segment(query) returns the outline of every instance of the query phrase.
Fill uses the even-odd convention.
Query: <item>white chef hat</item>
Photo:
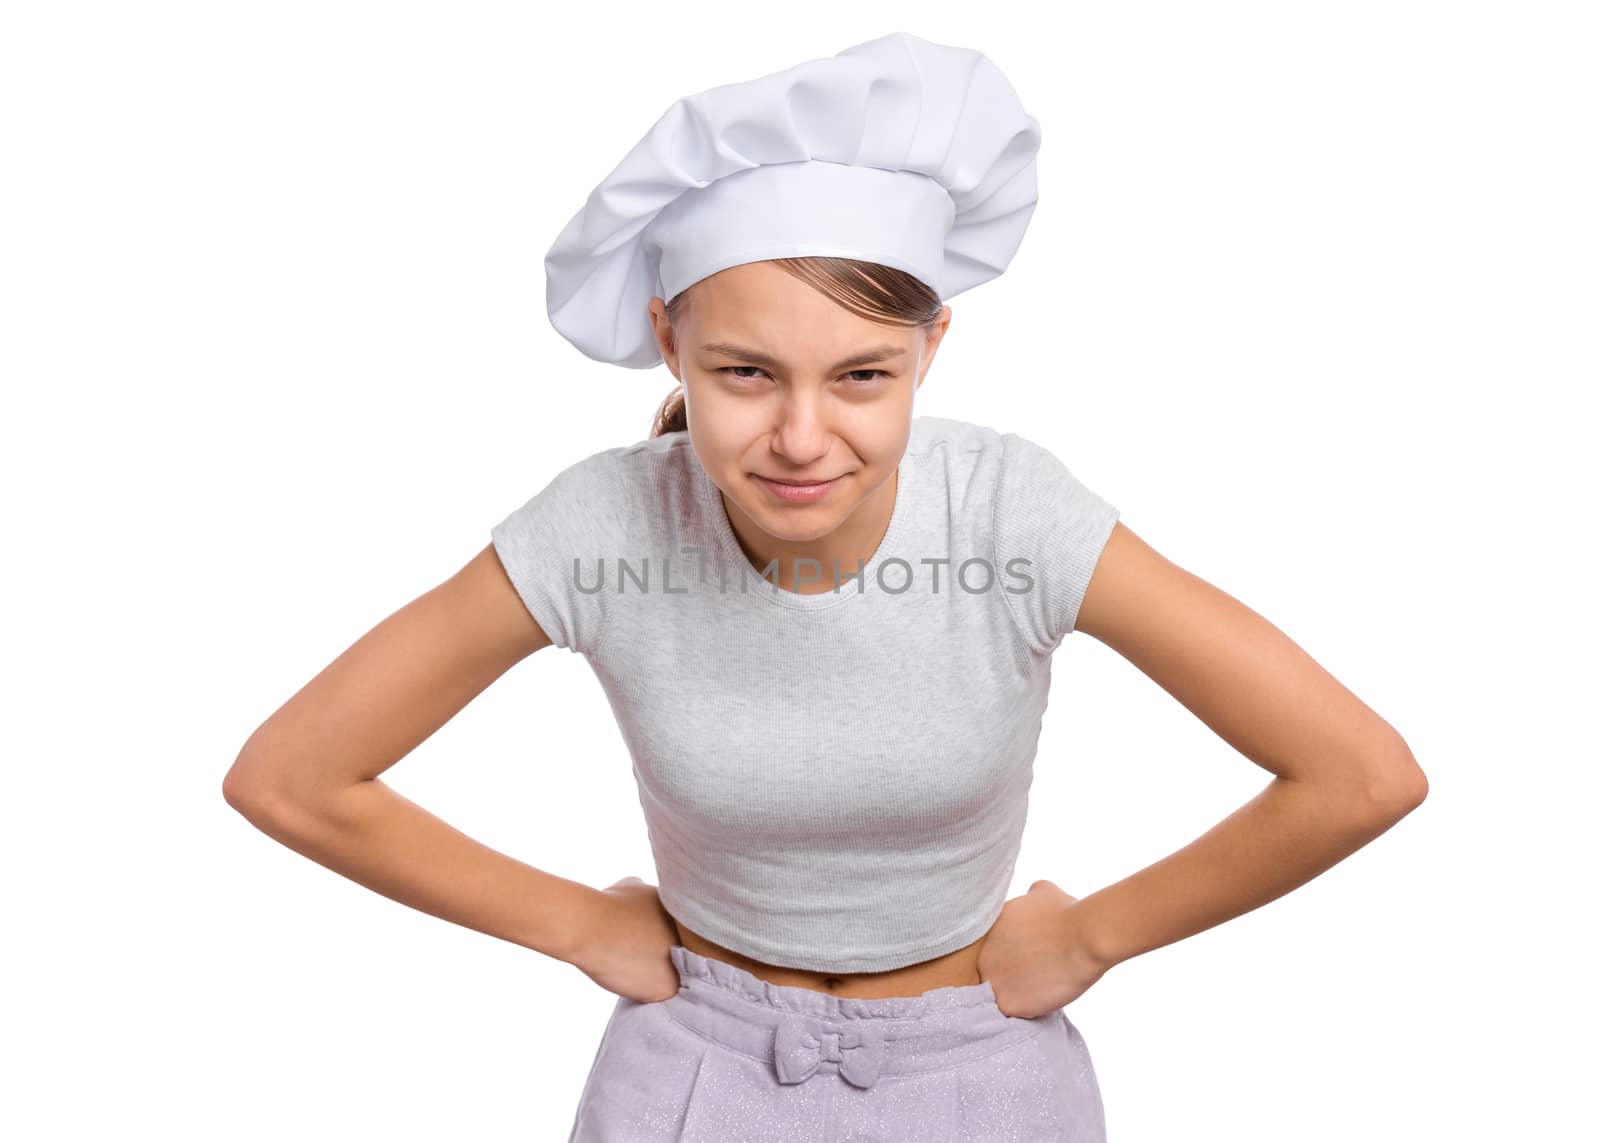
[[[833,256],[880,263],[906,271],[947,299],[1003,273],[1018,248],[1037,202],[1036,163],[1040,129],[998,67],[981,53],[898,32],[756,79],[723,85],[677,100],[594,190],[557,237],[545,259],[548,313],[558,331],[590,358],[641,370],[662,363],[646,308],[654,295],[669,300],[688,285],[734,265],[780,257]]]

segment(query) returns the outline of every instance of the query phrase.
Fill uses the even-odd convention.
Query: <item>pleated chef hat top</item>
[[[587,199],[554,241],[545,259],[548,313],[555,328],[587,356],[629,368],[647,369],[662,362],[646,309],[652,296],[669,300],[689,285],[734,265],[780,257],[833,256],[880,263],[909,272],[945,300],[1003,273],[1017,251],[1037,202],[1036,161],[1040,130],[997,65],[976,50],[933,43],[905,32],[896,32],[760,78],[718,86],[675,101]]]

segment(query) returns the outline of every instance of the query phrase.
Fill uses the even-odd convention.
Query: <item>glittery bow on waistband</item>
[[[884,1050],[883,1029],[872,1025],[850,1025],[842,1032],[827,1031],[814,1035],[807,1031],[804,1021],[794,1016],[785,1016],[776,1027],[774,1042],[774,1060],[779,1081],[786,1084],[798,1084],[810,1078],[817,1070],[822,1061],[838,1062],[841,1076],[858,1087],[871,1087],[879,1078]]]

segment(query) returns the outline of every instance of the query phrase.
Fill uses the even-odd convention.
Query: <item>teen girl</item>
[[[547,256],[550,318],[587,356],[637,370],[663,363],[680,383],[646,438],[575,461],[491,530],[491,543],[451,578],[377,625],[253,734],[226,780],[229,801],[284,844],[401,902],[568,962],[618,998],[580,1099],[569,1141],[942,1140],[1105,1140],[1105,1114],[1087,1046],[1064,1009],[1114,965],[1232,918],[1300,885],[1374,838],[1423,800],[1427,784],[1400,735],[1258,614],[1158,555],[1051,452],[1014,432],[914,413],[914,400],[951,325],[950,297],[1005,271],[1035,205],[1038,128],[992,61],[900,32],[785,71],[680,99],[589,197]],[[1055,649],[1076,630],[1113,648],[1275,778],[1260,796],[1181,852],[1079,901],[1045,880],[1008,900]],[[660,886],[632,877],[600,890],[539,871],[475,842],[389,789],[378,777],[521,659],[552,644],[584,656],[605,690],[633,760]]]

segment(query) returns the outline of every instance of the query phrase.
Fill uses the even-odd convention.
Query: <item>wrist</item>
[[[550,908],[543,910],[539,918],[540,930],[530,946],[543,954],[575,966],[593,946],[602,924],[601,916],[608,899],[602,891],[581,883],[566,881]]]
[[[1114,931],[1106,922],[1102,909],[1091,897],[1078,900],[1066,907],[1067,919],[1067,943],[1096,974],[1103,974],[1126,958]]]

